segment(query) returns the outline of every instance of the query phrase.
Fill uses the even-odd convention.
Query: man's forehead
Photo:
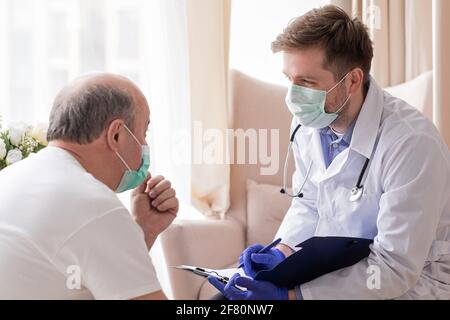
[[[139,103],[135,103],[135,121],[139,123],[144,127],[149,125],[150,121],[150,110],[146,100]]]
[[[323,50],[316,48],[312,48],[303,50],[288,51],[283,53],[284,64],[283,73],[292,78],[317,79],[330,76],[333,73],[326,69],[324,65],[325,55]]]
[[[313,67],[322,66],[324,61],[325,56],[323,50],[316,48],[310,48],[308,49],[302,49],[287,51],[283,52],[283,58],[286,66],[297,65],[301,65],[307,67]]]

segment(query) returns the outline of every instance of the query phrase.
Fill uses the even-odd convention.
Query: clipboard
[[[343,237],[313,237],[296,246],[301,249],[288,257],[272,269],[258,272],[255,277],[255,280],[269,281],[280,287],[292,288],[315,279],[328,273],[351,266],[368,257],[371,251],[370,246],[374,241],[370,239]]]
[[[269,270],[263,270],[257,273],[254,280],[268,281],[280,287],[292,288],[315,279],[325,274],[354,265],[369,255],[371,251],[370,247],[373,242],[371,239],[344,237],[312,237],[296,246],[299,250],[288,257],[273,268]],[[242,269],[210,269],[201,267],[181,265],[174,268],[191,272],[202,277],[214,276],[224,283],[227,283],[232,275],[236,273],[246,276]]]

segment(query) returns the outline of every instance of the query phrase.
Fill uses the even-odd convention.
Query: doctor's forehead
[[[297,78],[320,79],[327,78],[332,75],[330,71],[325,69],[324,64],[325,58],[325,54],[323,49],[317,48],[309,48],[305,49],[301,49],[283,52],[283,72],[289,77],[293,79],[299,77]]]

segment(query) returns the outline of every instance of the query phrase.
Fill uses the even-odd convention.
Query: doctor
[[[365,26],[357,20],[351,20],[344,11],[333,5],[311,11],[291,22],[272,44],[273,51],[284,53],[284,72],[291,83],[286,99],[286,104],[293,115],[292,130],[292,148],[296,165],[292,194],[285,193],[294,199],[275,237],[284,239],[282,244],[264,254],[256,253],[263,245],[250,246],[242,254],[240,259],[247,274],[252,276],[261,269],[270,269],[294,252],[296,245],[314,236],[341,236],[374,239],[370,255],[355,265],[325,275],[291,290],[277,287],[270,283],[252,280],[235,275],[226,287],[211,278],[211,283],[230,299],[450,299],[450,160],[449,151],[433,124],[411,106],[383,91],[369,74],[373,55],[372,43]],[[370,276],[378,276],[375,286],[370,285]],[[247,292],[237,290],[234,285],[247,287]]]

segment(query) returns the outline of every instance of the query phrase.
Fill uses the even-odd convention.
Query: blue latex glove
[[[242,277],[238,274],[235,274],[226,285],[221,282],[216,278],[211,276],[207,280],[215,287],[229,300],[288,300],[288,288],[280,288],[269,282],[254,280],[246,277]],[[235,287],[236,286],[247,288],[247,291],[242,291]]]
[[[278,264],[285,259],[285,255],[278,249],[274,248],[265,253],[256,253],[264,247],[260,244],[256,244],[249,247],[240,255],[239,259],[239,263],[243,264],[243,268],[246,274],[251,277],[254,278],[259,271],[264,270],[270,270]]]

